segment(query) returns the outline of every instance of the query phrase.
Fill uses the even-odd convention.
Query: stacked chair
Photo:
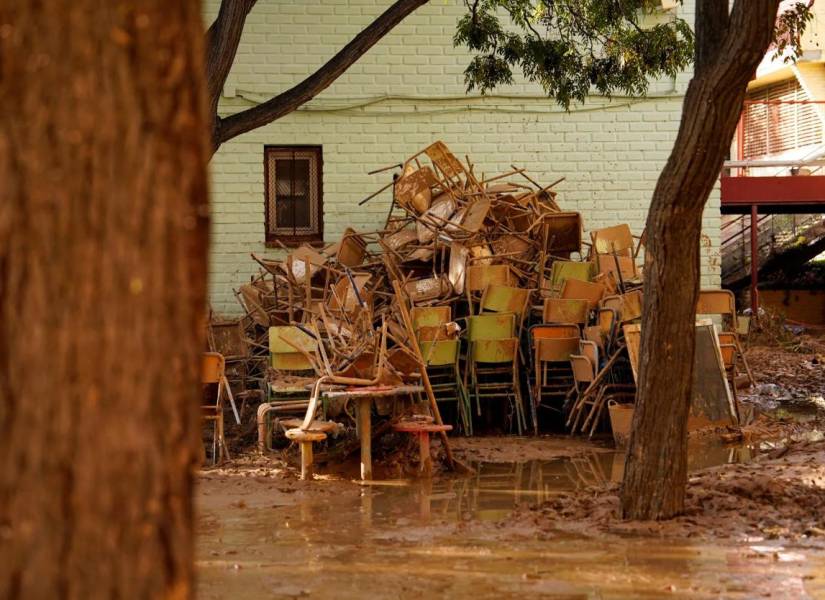
[[[460,340],[452,334],[450,327],[451,319],[451,307],[447,306],[414,307],[411,316],[414,330],[427,368],[427,372],[437,402],[454,405],[456,418],[455,427],[461,429],[465,435],[472,435],[472,413],[470,401],[459,367],[460,347]]]

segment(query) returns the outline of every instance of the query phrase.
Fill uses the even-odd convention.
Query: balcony
[[[825,114],[825,101],[774,99],[746,100],[731,153],[737,158],[725,162],[721,180],[721,201],[723,214],[774,213],[793,214],[819,212],[825,203],[825,145],[823,135],[823,118]]]

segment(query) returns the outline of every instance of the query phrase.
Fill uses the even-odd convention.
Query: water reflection
[[[277,597],[370,598],[471,597],[475,600],[533,595],[549,598],[657,598],[665,595],[688,598],[816,597],[825,592],[825,559],[762,542],[754,547],[729,541],[717,543],[663,542],[631,537],[608,541],[559,534],[547,539],[536,537],[528,528],[515,537],[509,528],[504,536],[498,531],[516,505],[540,503],[561,492],[569,492],[621,478],[624,458],[621,452],[598,450],[570,458],[507,464],[477,463],[473,477],[417,481],[386,481],[371,485],[350,485],[344,492],[323,496],[303,495],[291,505],[241,511],[202,513],[199,542],[199,598]],[[702,443],[691,448],[690,469],[749,460],[760,450],[748,447],[732,448]]]

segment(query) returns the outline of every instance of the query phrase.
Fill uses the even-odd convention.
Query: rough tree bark
[[[429,0],[397,0],[385,11],[320,68],[297,85],[258,105],[220,119],[216,113],[219,96],[228,75],[240,38],[246,17],[256,0],[223,0],[215,23],[209,29],[207,37],[207,76],[214,122],[213,133],[213,153],[223,143],[237,136],[267,124],[290,113],[319,94],[330,85],[364,54],[405,18]]]
[[[193,596],[192,484],[199,438],[200,360],[205,308],[208,201],[205,174],[209,151],[201,6],[198,0],[53,1],[8,0],[0,5],[0,446],[0,598],[185,598]]]
[[[673,150],[655,188],[646,227],[645,295],[640,356],[640,373],[632,436],[628,448],[621,500],[623,517],[634,519],[666,519],[683,512],[687,480],[687,420],[690,403],[695,331],[694,320],[700,277],[699,247],[703,208],[718,177],[736,126],[748,84],[771,42],[779,0],[737,0],[728,15],[727,3],[719,0],[698,0],[695,26],[697,49],[696,71],[687,91],[679,130]]]

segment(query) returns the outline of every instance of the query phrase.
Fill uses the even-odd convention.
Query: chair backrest
[[[438,327],[445,324],[451,320],[451,306],[434,306],[432,307],[413,307],[411,311],[411,317],[413,325],[413,329],[417,331],[422,327]]]
[[[537,340],[548,339],[574,338],[580,339],[580,331],[578,326],[574,324],[537,324],[530,328],[529,333],[531,346],[536,347]]]
[[[577,299],[545,298],[543,309],[543,323],[568,323],[585,324],[588,319],[588,308],[589,304],[586,299]]]
[[[310,354],[316,351],[318,341],[295,326],[275,326],[269,328],[269,342],[271,363],[273,368],[279,370],[293,371],[312,370],[313,364],[298,348]]]
[[[636,289],[621,295],[605,296],[600,303],[601,308],[613,309],[617,312],[620,323],[628,322],[642,317],[643,291]]]
[[[576,212],[560,212],[558,213],[551,213],[544,215],[544,221],[547,228],[548,252],[555,253],[569,253],[581,251],[582,233],[583,228],[581,215]]]
[[[609,308],[601,308],[597,313],[597,323],[603,335],[608,339],[612,336],[619,321],[618,313],[615,309]]]
[[[427,366],[441,366],[455,364],[458,357],[459,349],[459,340],[440,340],[438,341],[422,341],[419,343],[422,355]]]
[[[584,339],[591,342],[596,343],[599,349],[604,350],[604,346],[606,337],[603,333],[599,325],[593,325],[595,326],[585,327],[584,330]]]
[[[604,254],[597,254],[598,269],[600,273],[611,273],[615,276],[620,273],[623,279],[631,279],[637,276],[637,269],[635,260],[632,256]]]
[[[595,283],[573,279],[566,279],[562,287],[561,294],[561,298],[566,299],[585,299],[588,303],[588,309],[592,309],[596,307],[606,291],[604,287],[601,283]]]
[[[514,361],[518,353],[518,338],[507,338],[505,339],[481,339],[474,342],[471,347],[472,360],[479,363],[509,363]]]
[[[512,277],[509,265],[492,265],[480,264],[469,266],[466,271],[465,286],[469,292],[481,292],[488,286],[492,284],[503,285],[508,285],[512,283]]]
[[[516,326],[515,315],[511,313],[503,313],[499,314],[488,314],[471,316],[467,318],[468,326],[468,341],[475,342],[479,340],[504,339],[511,338],[515,334]]]
[[[204,385],[209,384],[219,383],[224,376],[225,372],[225,361],[223,355],[213,352],[203,353],[202,366],[202,382]]]
[[[610,254],[615,253],[621,255],[628,255],[628,249],[632,257],[634,246],[634,240],[630,228],[628,224],[620,224],[614,226],[592,231],[591,234],[591,239],[593,246],[593,251],[597,254]]]
[[[481,298],[480,307],[481,312],[514,313],[519,321],[520,320],[527,306],[530,290],[502,285],[494,284],[490,284],[485,289]]]
[[[599,365],[599,348],[597,342],[586,340],[580,340],[580,354],[585,356],[592,362],[594,369],[598,369]]]
[[[556,260],[551,264],[550,281],[552,286],[560,286],[568,279],[573,279],[583,281],[590,281],[593,274],[593,263],[589,262],[581,262]]]
[[[721,344],[719,346],[723,363],[726,370],[734,367],[736,359],[736,346],[733,344]]]
[[[536,362],[564,362],[568,361],[571,355],[578,353],[580,337],[559,338],[536,339]]]
[[[737,325],[735,301],[735,296],[730,290],[718,289],[704,289],[699,291],[696,313],[699,315],[718,315],[723,317],[727,316],[731,318],[731,325],[734,330],[737,330]]]
[[[569,358],[571,364],[574,380],[578,383],[591,383],[595,378],[595,369],[589,358],[583,355],[571,354]]]

